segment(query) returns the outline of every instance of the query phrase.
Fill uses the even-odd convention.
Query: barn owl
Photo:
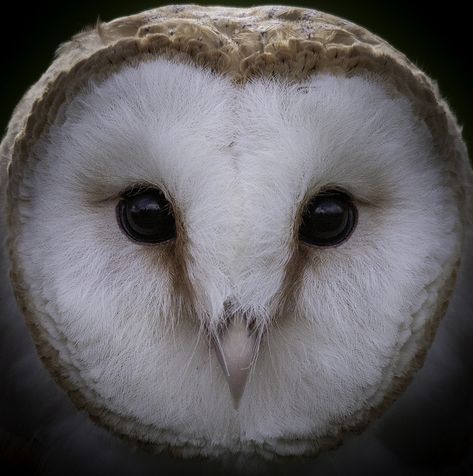
[[[453,294],[467,291],[456,284],[457,272],[467,253],[465,244],[471,224],[472,172],[457,122],[432,81],[397,50],[365,29],[333,16],[307,9],[272,6],[245,9],[183,5],[163,7],[98,25],[61,46],[53,63],[17,106],[1,146],[3,211],[12,287],[44,364],[78,407],[115,434],[155,451],[170,447],[175,454],[217,457],[237,453],[276,457],[313,454],[336,445],[352,431],[364,428],[396,400],[420,367]]]

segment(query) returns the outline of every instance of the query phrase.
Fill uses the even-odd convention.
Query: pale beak
[[[244,391],[251,366],[255,356],[257,345],[256,333],[249,331],[243,319],[235,316],[221,333],[211,339],[219,362],[222,368],[229,387],[233,402],[234,409],[238,409],[240,401]]]

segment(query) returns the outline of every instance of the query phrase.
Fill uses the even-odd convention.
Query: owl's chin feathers
[[[239,316],[233,316],[222,332],[212,335],[212,341],[216,355],[224,373],[231,395],[234,409],[238,410],[239,404],[244,391],[250,370],[255,357],[258,346],[258,342],[257,333],[247,326],[246,322]]]

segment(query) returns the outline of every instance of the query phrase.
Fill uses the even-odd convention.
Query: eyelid
[[[350,200],[355,203],[359,201],[350,190],[348,190],[340,186],[336,185],[327,184],[322,187],[318,188],[315,187],[308,190],[305,194],[298,207],[298,214],[302,214],[309,204],[314,197],[334,192],[339,192],[347,195]]]
[[[132,197],[140,194],[146,191],[151,190],[157,190],[164,194],[161,187],[151,184],[147,182],[139,182],[128,187],[120,192],[119,195],[121,197]]]
[[[334,184],[328,184],[318,188],[312,188],[308,190],[300,204],[299,210],[303,211],[312,199],[314,197],[325,193],[326,192],[340,192],[348,196],[351,201],[356,205],[360,207],[380,208],[383,204],[385,200],[381,201],[377,197],[376,201],[371,200],[368,196],[364,195],[362,191],[357,191],[356,193],[348,187],[347,188]]]
[[[157,190],[161,191],[169,202],[173,204],[173,201],[169,198],[170,196],[167,191],[166,188],[159,184],[144,180],[132,182],[124,187],[121,187],[119,191],[117,191],[117,187],[109,187],[108,191],[106,186],[96,191],[88,191],[86,202],[91,205],[99,205],[117,201],[125,197],[130,197],[142,193],[147,190]],[[100,196],[100,198],[90,198],[90,195]]]

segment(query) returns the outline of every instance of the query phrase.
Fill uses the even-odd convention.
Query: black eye
[[[156,189],[147,189],[140,192],[132,190],[124,193],[117,206],[117,219],[122,229],[129,237],[135,241],[145,243],[159,243],[170,240],[176,236],[176,230],[175,221],[171,205],[160,190]]]
[[[313,198],[308,204],[304,210],[299,231],[299,238],[306,243],[321,246],[332,246],[340,244],[348,238],[356,225],[357,217],[357,209],[348,195],[342,192],[329,190],[321,193]]]

